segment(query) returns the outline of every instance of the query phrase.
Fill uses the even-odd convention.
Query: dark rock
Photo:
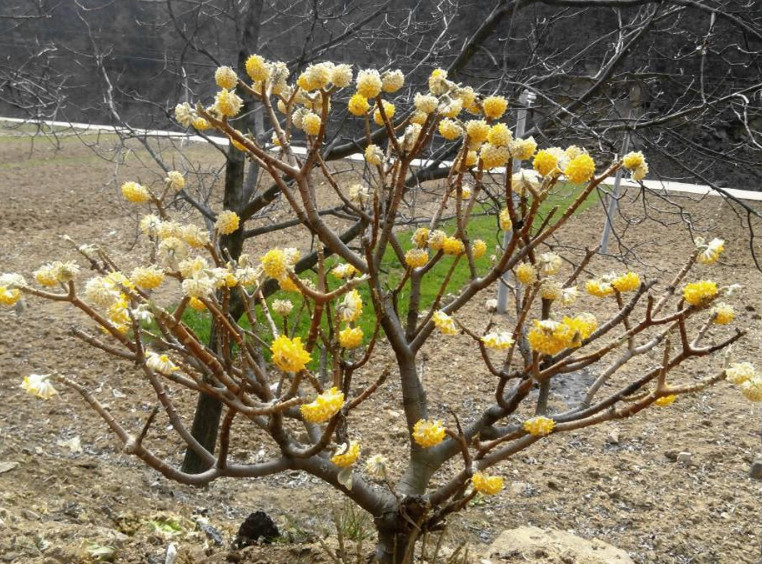
[[[233,544],[234,548],[241,548],[257,544],[260,540],[265,543],[269,543],[281,536],[277,527],[270,517],[263,511],[259,511],[250,514],[240,527],[236,538]]]
[[[759,459],[752,463],[750,470],[750,477],[758,480],[762,480],[762,459]]]
[[[198,519],[196,523],[197,523],[197,528],[204,532],[207,538],[212,541],[215,545],[220,546],[223,544],[223,538],[221,533],[204,519]],[[239,536],[240,534],[240,528],[239,530]]]

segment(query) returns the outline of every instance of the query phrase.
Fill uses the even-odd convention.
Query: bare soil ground
[[[179,562],[317,562],[329,560],[309,532],[331,531],[329,505],[341,506],[340,496],[313,478],[295,472],[257,481],[220,480],[201,490],[172,483],[121,452],[102,421],[71,391],[46,402],[34,399],[18,387],[26,374],[59,371],[87,385],[121,419],[138,429],[156,400],[131,367],[85,347],[68,335],[68,328],[78,321],[63,306],[32,300],[20,318],[5,310],[0,312],[0,562],[53,564],[94,560],[88,552],[99,546],[115,547],[114,561],[127,563],[162,562],[170,541],[179,547]],[[681,564],[756,563],[760,557],[760,518],[762,483],[748,477],[750,463],[760,454],[760,406],[749,403],[729,384],[723,382],[707,391],[619,423],[549,438],[498,467],[508,485],[501,495],[479,501],[451,520],[447,543],[452,548],[465,541],[476,555],[503,529],[526,525],[564,529],[587,538],[598,538],[626,550],[637,563]],[[27,276],[48,259],[76,259],[72,246],[59,238],[65,234],[80,242],[99,242],[125,261],[142,251],[136,235],[134,210],[120,203],[112,178],[115,168],[76,143],[58,151],[48,143],[0,137],[0,272],[17,271]],[[744,284],[744,291],[733,302],[739,312],[736,325],[749,331],[742,344],[735,348],[733,359],[753,361],[759,357],[762,279],[753,266],[748,248],[748,231],[731,207],[715,197],[697,201],[673,196],[687,210],[696,233],[726,238],[728,252],[709,275],[719,280]],[[463,335],[429,347],[426,379],[435,416],[446,416],[445,404],[462,415],[487,401],[494,384],[479,365],[478,353]],[[630,266],[647,276],[664,278],[685,260],[692,247],[686,226],[666,201],[651,197],[653,220],[642,219],[642,200],[623,201],[624,214],[632,220],[626,232],[621,217],[617,225],[637,254]],[[398,462],[408,440],[392,381],[352,421],[365,446]],[[238,526],[249,513],[259,509],[267,511],[294,542],[235,551],[229,548]],[[594,207],[573,219],[558,245],[594,244],[600,236],[601,209]],[[177,464],[183,453],[164,420],[152,429],[150,442]],[[236,457],[253,461],[272,453],[272,445],[258,443],[239,428]],[[722,358],[691,363],[673,377],[688,381],[722,368]],[[484,302],[491,294],[479,299],[458,317],[480,331],[485,322]],[[149,178],[136,155],[118,170],[120,182],[133,174]],[[200,515],[222,535],[222,546],[195,526]],[[221,164],[219,154],[198,152],[208,170]],[[594,261],[590,270],[603,273],[617,267],[611,259]],[[374,367],[363,376],[370,381],[390,355],[382,350]],[[191,395],[177,390],[174,398],[188,409],[195,401]],[[259,240],[246,249],[256,256],[266,244]],[[690,452],[689,463],[675,461],[679,452]],[[66,442],[76,436],[81,441],[81,452]],[[733,329],[721,328],[709,337],[721,337]],[[169,521],[180,526],[175,534],[167,528]]]

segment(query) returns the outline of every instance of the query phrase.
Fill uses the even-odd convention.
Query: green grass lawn
[[[502,239],[503,232],[499,230],[496,216],[474,216],[468,225],[469,240],[480,239],[487,241],[488,251],[484,257],[475,261],[478,275],[484,274],[490,267],[490,254],[494,254]],[[428,309],[434,301],[442,283],[453,263],[454,257],[444,256],[421,281],[421,311]],[[558,206],[554,221],[564,212],[580,192],[583,186],[560,185],[541,206],[534,224],[537,228],[554,207]],[[276,299],[290,299],[295,306],[289,320],[289,331],[298,336],[305,336],[309,326],[309,317],[299,294],[279,291],[267,299],[269,305]],[[387,288],[397,287],[406,270],[397,260],[392,250],[388,248],[383,262]],[[208,340],[210,329],[210,315],[187,309],[182,318],[202,339]],[[363,298],[364,312],[357,325],[362,328],[367,342],[374,331],[374,323],[367,285],[361,285],[357,288]],[[466,260],[462,258],[453,272],[443,295],[457,292],[462,286],[470,281],[470,272]],[[257,308],[258,332],[266,342],[273,339],[260,308]],[[398,301],[402,316],[406,312],[410,286],[409,280],[401,290]],[[413,246],[411,240],[412,228],[397,232],[405,252]],[[583,211],[598,201],[597,191],[593,191],[583,203],[576,213]],[[455,220],[442,223],[441,228],[449,234],[455,231]],[[325,262],[329,269],[340,262],[333,257],[329,257]],[[339,281],[329,275],[329,283],[332,289],[338,287]],[[301,273],[301,277],[314,280],[316,276],[314,272]],[[283,319],[273,312],[273,317],[278,325],[282,326]],[[250,330],[248,319],[243,319],[240,326]],[[294,313],[301,309],[302,315],[296,317]],[[327,330],[327,323],[324,318],[323,327]]]

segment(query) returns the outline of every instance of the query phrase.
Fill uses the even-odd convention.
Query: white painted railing
[[[189,142],[205,142],[209,139],[218,144],[225,146],[229,144],[229,140],[224,137],[211,136],[203,137],[180,132],[119,127],[93,124],[0,117],[0,122],[23,124],[31,124],[74,129],[84,131],[130,134],[135,135],[146,135],[159,138],[163,137],[183,139]],[[646,180],[642,183],[649,189],[664,191],[668,193],[685,193],[698,195],[723,196],[709,186],[670,181],[654,180]],[[762,201],[762,191],[743,190],[730,188],[722,188],[727,194],[739,199],[754,201]],[[431,161],[420,159],[412,162],[412,166],[421,167],[429,165]],[[638,183],[622,179],[622,187],[638,188]],[[352,154],[345,158],[349,160],[360,161],[364,160],[363,154]],[[303,155],[306,151],[303,147],[293,147],[294,151]],[[614,178],[605,179],[604,184],[609,185],[613,184]],[[449,162],[444,162],[439,166],[448,167],[453,164]],[[494,170],[498,174],[504,171],[498,169]]]

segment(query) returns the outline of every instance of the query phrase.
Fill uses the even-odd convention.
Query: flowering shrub
[[[104,248],[81,244],[79,251],[97,275],[85,281],[76,262],[51,262],[34,272],[34,283],[15,273],[0,276],[0,304],[13,307],[24,295],[65,302],[85,313],[99,332],[79,328],[75,335],[98,349],[135,363],[160,400],[176,432],[210,467],[203,474],[186,474],[158,457],[147,443],[149,421],[137,434],[120,423],[81,385],[63,375],[29,375],[22,387],[43,399],[54,397],[56,383],[74,388],[105,420],[129,452],[175,481],[202,485],[222,476],[257,477],[298,469],[325,480],[373,515],[379,533],[378,558],[384,562],[408,560],[419,533],[434,529],[477,495],[498,495],[503,486],[499,463],[538,442],[559,434],[664,406],[726,378],[752,401],[762,401],[762,381],[749,363],[732,364],[699,381],[683,382],[672,374],[685,360],[718,352],[742,336],[738,331],[715,343],[703,344],[708,327],[733,322],[733,306],[715,301],[732,293],[711,280],[687,282],[695,265],[708,270],[724,250],[722,240],[702,241],[664,290],[630,270],[580,281],[594,253],[590,252],[565,275],[564,259],[545,246],[602,180],[623,165],[638,180],[649,171],[642,153],[630,153],[597,173],[594,158],[579,147],[537,149],[535,139],[515,139],[505,121],[509,101],[498,95],[483,96],[450,80],[441,68],[431,73],[428,92],[415,94],[412,107],[384,99],[405,83],[400,71],[360,70],[353,93],[343,94],[352,82],[352,67],[327,63],[311,65],[290,85],[286,65],[253,54],[246,63],[247,78],[224,66],[214,74],[220,90],[211,106],[180,104],[174,113],[180,124],[202,130],[216,128],[274,179],[298,219],[323,245],[315,278],[300,277],[294,268],[301,256],[297,248],[271,248],[256,258],[245,254],[232,261],[221,252],[219,239],[244,228],[237,210],[219,210],[211,231],[172,220],[167,197],[186,188],[185,177],[173,170],[159,189],[128,181],[121,187],[124,198],[146,211],[139,225],[153,248],[146,263],[120,270]],[[461,334],[470,340],[495,388],[488,408],[478,413],[448,413],[429,403],[416,358],[426,342],[450,340]],[[351,413],[368,400],[392,373],[399,380],[398,395],[410,437],[402,476],[390,476],[388,461],[352,427]],[[410,233],[396,228],[412,162],[435,140],[455,144],[454,164],[426,225]],[[321,157],[333,106],[341,104],[366,127],[365,165],[370,181],[342,187]],[[188,431],[166,389],[174,385],[210,395],[226,406],[217,455],[201,446]],[[459,312],[510,270],[515,278],[516,315],[489,318],[478,327],[460,321]],[[272,460],[248,465],[230,459],[231,425],[237,416],[278,447]],[[344,211],[364,227],[353,248],[325,223],[316,206],[316,177],[324,176]],[[550,412],[553,379],[593,366],[598,374],[581,403],[566,411]],[[265,147],[233,126],[243,104],[242,94],[261,103],[273,129],[273,145]],[[469,223],[484,202],[493,202],[495,228],[510,233],[506,247],[488,258],[486,241],[470,238]],[[535,223],[541,203],[565,180],[583,186],[567,210],[557,218]],[[371,365],[383,334],[397,361],[367,386],[351,376]],[[182,319],[188,307],[211,319],[219,347],[204,343]],[[627,373],[629,359],[659,351],[660,363],[645,372]],[[440,289],[427,304],[420,297],[423,280],[430,281],[437,265],[446,265],[447,276],[432,281]],[[309,327],[298,336],[287,328],[297,309],[309,312]],[[171,283],[183,293],[180,301],[161,301],[154,292]],[[396,280],[380,265],[389,251],[405,275]],[[468,280],[461,289],[447,286],[454,271],[466,271]],[[262,290],[270,280],[277,282],[276,299],[268,304]],[[587,303],[610,312],[604,320],[583,309]],[[243,304],[243,321],[230,315],[233,299]],[[339,263],[329,270],[322,251],[334,253]],[[371,319],[372,334],[366,334],[358,322]],[[453,210],[452,227],[442,220],[444,210]],[[268,327],[266,332],[256,322],[259,309]],[[306,144],[306,156],[293,151],[296,143]],[[532,165],[514,173],[515,162]],[[611,377],[620,372],[627,374],[626,382]],[[322,354],[325,370],[314,368]]]

